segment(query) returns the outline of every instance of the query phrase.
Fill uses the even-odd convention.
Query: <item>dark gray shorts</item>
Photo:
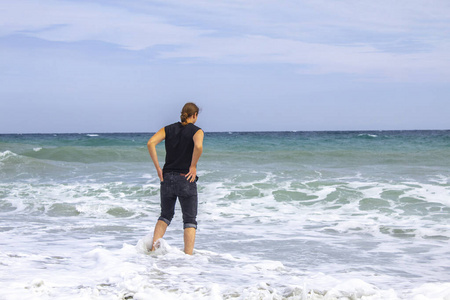
[[[196,221],[198,202],[197,186],[196,182],[189,182],[186,178],[184,174],[176,173],[166,173],[164,176],[164,180],[161,184],[160,192],[161,198],[161,213],[159,220],[163,221],[169,225],[175,213],[175,205],[178,197],[181,206],[183,217],[184,228],[197,228],[197,221]]]

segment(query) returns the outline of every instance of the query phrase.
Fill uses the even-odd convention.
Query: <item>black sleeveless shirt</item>
[[[191,123],[184,126],[179,122],[172,124],[165,127],[165,145],[166,153],[165,164],[163,168],[163,173],[172,172],[187,174],[191,164],[194,147],[193,137],[200,128]]]

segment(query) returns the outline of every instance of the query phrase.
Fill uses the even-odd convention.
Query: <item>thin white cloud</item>
[[[58,1],[40,1],[32,0],[3,4],[0,8],[1,29],[0,34],[4,36],[19,33],[51,41],[66,42],[74,42],[88,40],[96,40],[116,44],[131,50],[140,50],[157,45],[181,45],[187,43],[194,38],[209,31],[196,29],[184,26],[178,26],[169,24],[156,17],[144,14],[134,13],[112,7],[102,6],[95,4]]]
[[[314,74],[343,73],[402,80],[425,77],[435,80],[450,81],[450,28],[450,4],[445,1],[434,0],[425,5],[423,1],[390,0],[366,1],[347,0],[343,1],[308,0],[300,1],[216,1],[192,0],[188,2],[179,0],[119,2],[115,1],[116,6],[76,1],[28,0],[0,4],[0,35],[23,34],[50,41],[71,42],[94,40],[115,44],[130,50],[140,50],[160,45],[173,46],[160,52],[159,59],[180,59],[185,62],[202,61],[217,63],[279,63],[299,65],[301,72]]]
[[[403,54],[382,52],[368,45],[340,46],[312,43],[307,43],[285,39],[277,39],[260,36],[248,36],[237,38],[202,38],[189,46],[161,54],[161,58],[166,59],[173,58],[182,59],[186,61],[197,60],[205,60],[215,63],[230,63],[234,64],[257,63],[269,63],[296,64],[304,67],[298,72],[313,74],[321,74],[338,73],[362,75],[368,77],[383,77],[403,81],[414,78],[423,78],[423,71],[427,70],[427,74],[436,74],[428,80],[450,80],[450,68],[442,68],[443,63],[450,66],[450,62],[445,60],[450,52],[450,44],[446,44],[432,53],[419,53]]]

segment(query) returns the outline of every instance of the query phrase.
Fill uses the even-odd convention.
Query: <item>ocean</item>
[[[145,251],[159,214],[159,180],[145,145],[152,133],[0,135],[0,299],[298,299],[450,299],[450,131],[353,131],[349,132],[241,132],[205,133],[203,154],[198,165],[199,212],[196,244],[193,257],[183,254],[183,227],[179,205],[159,249],[152,254]],[[161,165],[165,157],[163,144],[157,146]]]

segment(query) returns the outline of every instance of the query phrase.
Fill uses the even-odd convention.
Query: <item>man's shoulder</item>
[[[166,126],[165,127],[165,128],[174,127],[182,127],[182,126],[181,122],[176,122],[171,124],[170,124]]]
[[[178,122],[165,126],[165,130],[168,131],[174,130],[178,130],[183,127],[181,123],[179,122]]]
[[[190,131],[194,131],[195,132],[201,129],[201,128],[192,123],[189,123],[183,126],[182,124],[181,126],[186,129]]]

